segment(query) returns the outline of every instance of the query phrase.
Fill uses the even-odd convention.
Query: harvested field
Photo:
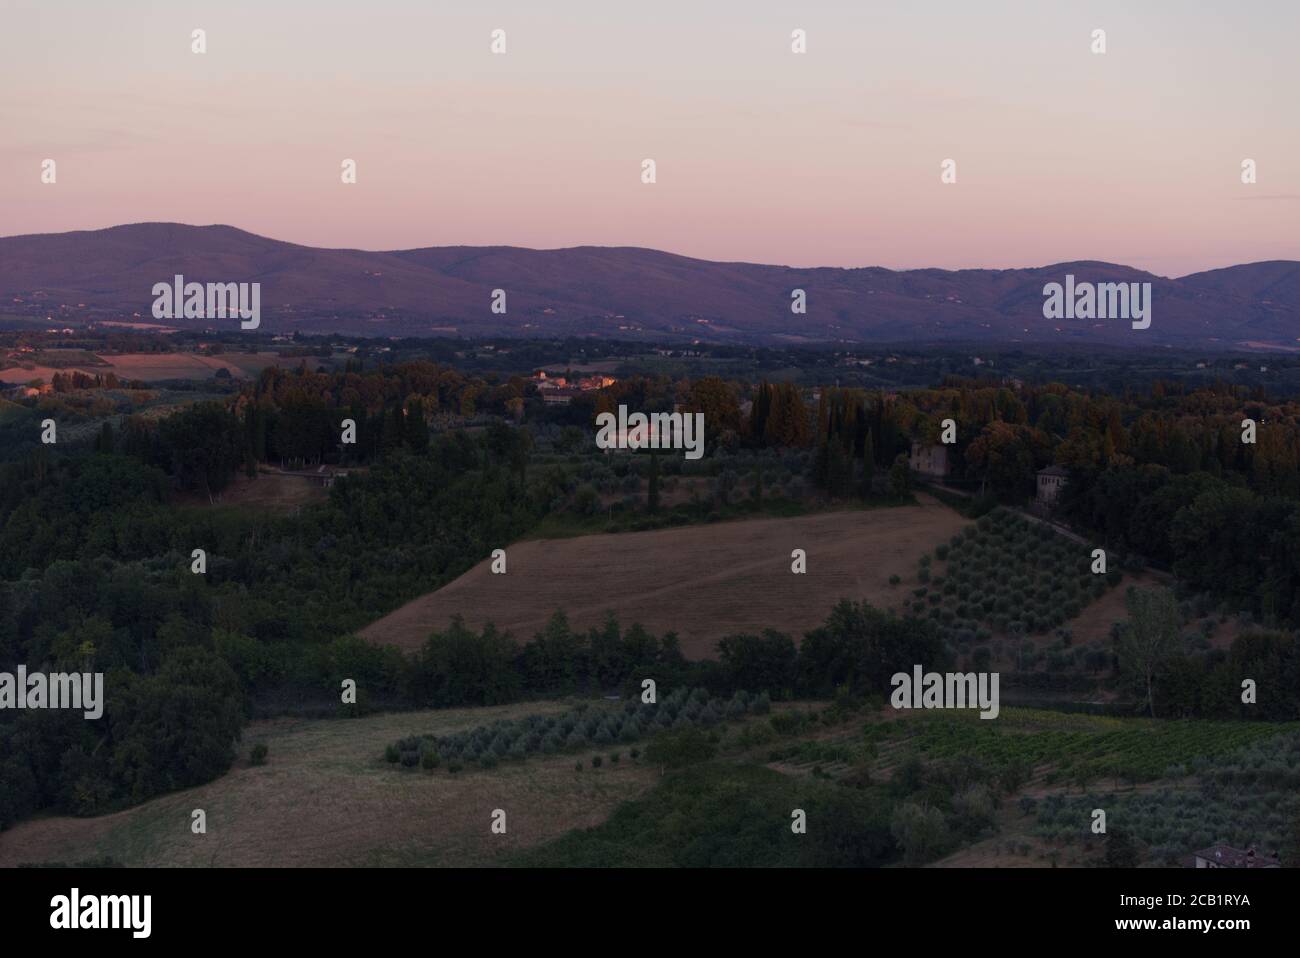
[[[814,514],[792,518],[757,519],[621,534],[519,542],[507,548],[508,574],[493,575],[486,560],[443,588],[411,602],[362,630],[368,640],[415,650],[434,629],[443,629],[457,613],[476,629],[490,621],[524,642],[540,631],[554,609],[564,609],[575,629],[598,625],[613,611],[625,627],[637,621],[654,633],[676,630],[688,658],[711,657],[719,638],[732,633],[773,628],[799,637],[822,622],[838,599],[867,600],[878,607],[899,607],[922,554],[948,539],[968,521],[933,498],[921,494],[915,506]],[[791,550],[806,550],[808,570],[804,576],[791,573]],[[888,584],[893,573],[904,577],[899,587]]]
[[[0,370],[0,381],[10,384],[18,384],[40,379],[50,383],[54,374],[78,370],[89,375],[105,375],[110,372],[123,379],[154,381],[177,379],[211,379],[218,369],[225,369],[235,378],[255,377],[263,368],[273,365],[293,367],[301,363],[304,357],[284,357],[274,352],[232,353],[215,356],[179,352],[174,353],[101,354],[93,356],[100,361],[94,364],[72,364],[53,367],[37,363],[24,366],[13,366]],[[308,357],[309,369],[329,361],[318,357]]]
[[[88,819],[54,816],[28,820],[0,834],[0,867],[43,862],[72,862],[107,856],[128,866],[221,866],[254,867],[404,865],[461,866],[490,865],[509,854],[555,838],[570,829],[597,826],[621,802],[642,793],[658,779],[656,770],[632,763],[575,772],[572,754],[507,764],[491,771],[403,771],[383,761],[384,746],[398,737],[425,732],[444,734],[503,718],[566,710],[570,703],[546,701],[497,708],[411,712],[356,719],[311,720],[279,719],[252,723],[245,731],[240,760],[231,772],[210,784],[158,798],[120,813]],[[269,745],[267,765],[252,767],[245,761],[250,747],[258,742]],[[490,830],[492,811],[506,810],[508,833],[494,836]],[[190,832],[191,811],[206,811],[207,835]]]

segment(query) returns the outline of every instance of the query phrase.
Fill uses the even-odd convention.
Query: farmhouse
[[[1253,847],[1242,850],[1223,844],[1217,844],[1194,853],[1194,868],[1280,868],[1281,864],[1277,851],[1266,857],[1257,855]]]
[[[1037,476],[1037,483],[1036,502],[1045,506],[1049,506],[1055,503],[1061,490],[1068,481],[1068,471],[1059,466],[1053,465],[1038,471]]]
[[[546,405],[568,405],[574,397],[580,394],[580,390],[575,388],[567,387],[549,388],[543,392],[543,398]]]
[[[938,444],[927,444],[914,440],[912,443],[909,463],[912,470],[923,475],[938,478],[943,478],[948,475],[949,467],[946,447]]]

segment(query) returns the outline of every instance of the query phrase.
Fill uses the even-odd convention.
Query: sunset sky
[[[146,221],[229,224],[270,237],[318,246],[384,249],[463,244],[646,246],[705,258],[808,266],[1007,267],[1099,258],[1171,275],[1255,260],[1300,259],[1300,72],[1300,4],[1292,2],[710,2],[486,2],[278,0],[193,2],[0,0],[0,235],[53,232]],[[344,158],[358,161],[358,184],[339,182]],[[1092,29],[1106,29],[1108,53],[1090,53]],[[657,184],[639,181],[643,157],[657,161]],[[957,160],[957,184],[940,183],[940,162]],[[1241,184],[1242,159],[1258,162],[1258,183]],[[57,184],[40,183],[41,161],[57,161]],[[207,53],[190,52],[192,29],[207,30]],[[792,54],[790,33],[807,30],[808,53]],[[494,28],[506,30],[507,54],[488,50]]]

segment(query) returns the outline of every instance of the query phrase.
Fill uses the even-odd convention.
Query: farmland
[[[251,724],[244,732],[243,759],[231,772],[206,785],[164,796],[123,812],[91,819],[58,816],[33,819],[0,834],[0,866],[109,857],[128,866],[195,866],[484,865],[574,828],[597,824],[622,800],[642,792],[654,778],[654,771],[628,761],[595,774],[575,775],[572,758],[557,756],[500,768],[491,775],[400,775],[382,760],[385,745],[397,736],[430,732],[447,736],[497,719],[564,711],[564,704],[535,702],[500,708],[411,712],[349,720],[275,720]],[[508,810],[508,834],[490,834],[490,814],[495,807]],[[207,811],[208,833],[197,837],[190,832],[190,813],[197,807]],[[255,767],[245,760],[255,742],[269,745],[268,763]]]
[[[1288,724],[1105,718],[1009,708],[991,723],[965,713],[902,713],[868,704],[772,703],[770,714],[745,697],[719,702],[680,689],[666,696],[676,715],[647,722],[645,742],[613,732],[610,719],[640,723],[647,706],[571,699],[499,707],[410,712],[351,719],[255,721],[245,732],[241,750],[268,745],[266,765],[243,760],[216,781],[101,818],[36,817],[0,835],[0,865],[104,858],[140,866],[465,865],[628,866],[986,864],[1023,866],[1076,865],[1099,860],[1105,841],[1088,830],[1092,808],[1106,808],[1111,824],[1136,839],[1142,863],[1177,864],[1191,850],[1218,840],[1276,848],[1299,810],[1300,726]],[[703,749],[676,768],[660,742],[696,734]],[[790,809],[805,809],[810,825],[807,842],[791,837]],[[207,813],[208,834],[190,833],[190,813],[200,807]],[[491,813],[500,807],[509,817],[505,836],[490,832]],[[541,744],[567,726],[583,740]],[[930,808],[929,835],[911,820],[921,806]],[[530,736],[539,736],[537,749],[511,748]],[[469,750],[486,757],[467,763]]]
[[[1079,616],[1085,606],[1105,595],[1107,588],[1119,583],[1120,571],[1114,567],[1105,575],[1092,574],[1089,548],[1008,509],[997,509],[935,548],[936,563],[928,552],[920,558],[917,579],[921,583],[913,592],[908,607],[941,623],[960,645],[1000,637],[1044,634]]]
[[[1145,782],[1161,778],[1170,767],[1189,764],[1200,758],[1216,757],[1276,736],[1280,728],[1274,723],[1229,721],[1222,722],[1127,719],[1005,708],[997,721],[983,721],[963,713],[920,713],[906,723],[881,723],[868,726],[867,737],[885,751],[896,751],[899,742],[926,760],[947,760],[969,755],[1000,770],[1017,766],[1045,786],[1086,784],[1108,780],[1115,784]]]
[[[432,770],[447,760],[449,771],[458,771],[465,766],[492,769],[505,759],[523,760],[530,757],[636,743],[660,730],[695,727],[711,728],[727,718],[738,719],[750,713],[761,716],[771,710],[767,693],[752,698],[740,690],[730,699],[711,699],[705,689],[680,687],[662,701],[654,704],[629,700],[622,709],[590,708],[585,702],[570,712],[550,716],[535,714],[516,721],[502,721],[440,738],[434,735],[412,736],[387,746],[385,760],[410,768],[418,764]],[[620,753],[616,752],[610,758],[615,765]]]
[[[55,374],[79,371],[92,375],[105,375],[112,373],[122,379],[152,382],[169,380],[210,379],[222,368],[234,378],[247,378],[255,376],[264,368],[272,365],[295,366],[302,362],[302,357],[287,357],[275,352],[239,353],[235,352],[212,356],[192,352],[100,354],[74,350],[54,350],[37,356],[33,361],[0,369],[0,381],[9,384],[22,384],[37,378],[49,383]],[[64,352],[75,354],[54,365],[41,361],[40,356],[56,356]],[[314,358],[311,365],[319,365],[322,360]]]
[[[493,575],[486,560],[440,590],[412,601],[361,632],[369,641],[413,649],[458,614],[474,629],[490,621],[522,642],[543,628],[552,610],[563,609],[578,629],[601,624],[611,610],[625,623],[639,622],[652,632],[677,631],[687,657],[709,657],[717,640],[728,633],[773,628],[798,636],[818,624],[839,598],[866,599],[878,607],[893,606],[901,596],[888,577],[911,569],[926,550],[965,527],[966,519],[929,497],[919,496],[919,505],[861,511],[822,513],[786,519],[759,519],[622,534],[521,542],[507,548],[508,574]],[[791,552],[798,547],[807,551],[807,574],[791,573]]]

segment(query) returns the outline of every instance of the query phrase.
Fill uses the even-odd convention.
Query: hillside
[[[502,856],[602,821],[618,803],[643,791],[653,781],[653,770],[628,764],[605,775],[575,776],[570,756],[502,768],[498,774],[471,773],[453,777],[403,776],[382,761],[383,746],[395,736],[433,729],[443,734],[498,718],[563,709],[559,703],[525,703],[504,708],[405,712],[353,720],[276,720],[254,723],[244,731],[243,757],[230,772],[204,786],[168,794],[118,813],[91,818],[56,816],[32,819],[0,834],[0,868],[39,862],[71,862],[107,857],[130,867],[313,867],[495,864]],[[511,830],[504,837],[489,833],[491,811],[499,806],[508,809]],[[251,767],[246,758],[253,743],[269,745],[267,765]],[[191,812],[197,808],[207,812],[207,835],[190,832]]]
[[[865,600],[884,608],[907,595],[904,585],[890,586],[890,574],[909,575],[924,552],[950,537],[967,523],[960,515],[926,496],[919,496],[922,505],[817,514],[786,519],[755,519],[622,534],[521,542],[507,548],[507,574],[492,575],[487,560],[440,589],[407,604],[362,630],[368,640],[412,650],[458,614],[474,629],[490,621],[522,643],[541,630],[554,610],[563,609],[574,629],[601,625],[610,611],[626,626],[638,621],[654,634],[676,630],[687,658],[709,658],[722,635],[771,628],[797,636],[821,624],[834,604],[841,599]],[[809,570],[800,576],[791,572],[791,550],[806,550]]]
[[[1152,327],[1140,334],[1143,345],[1231,346],[1245,344],[1292,347],[1300,314],[1300,264],[1285,261],[1245,264],[1170,280],[1122,265],[1090,261],[1011,270],[914,270],[811,268],[706,261],[649,249],[600,247],[537,250],[512,247],[446,247],[383,252],[313,248],[266,238],[230,227],[147,222],[101,230],[0,237],[0,294],[16,315],[57,317],[62,322],[150,318],[153,285],[178,273],[193,281],[262,283],[262,329],[395,335],[444,334],[592,335],[753,343],[849,341],[926,342],[1135,343],[1135,333],[1124,320],[1045,320],[1042,287],[1072,274],[1081,282],[1151,282],[1154,303]],[[797,316],[790,311],[791,289],[806,290],[809,311]],[[507,312],[499,315],[489,309],[494,288],[507,291]],[[177,322],[203,328],[206,319]]]

